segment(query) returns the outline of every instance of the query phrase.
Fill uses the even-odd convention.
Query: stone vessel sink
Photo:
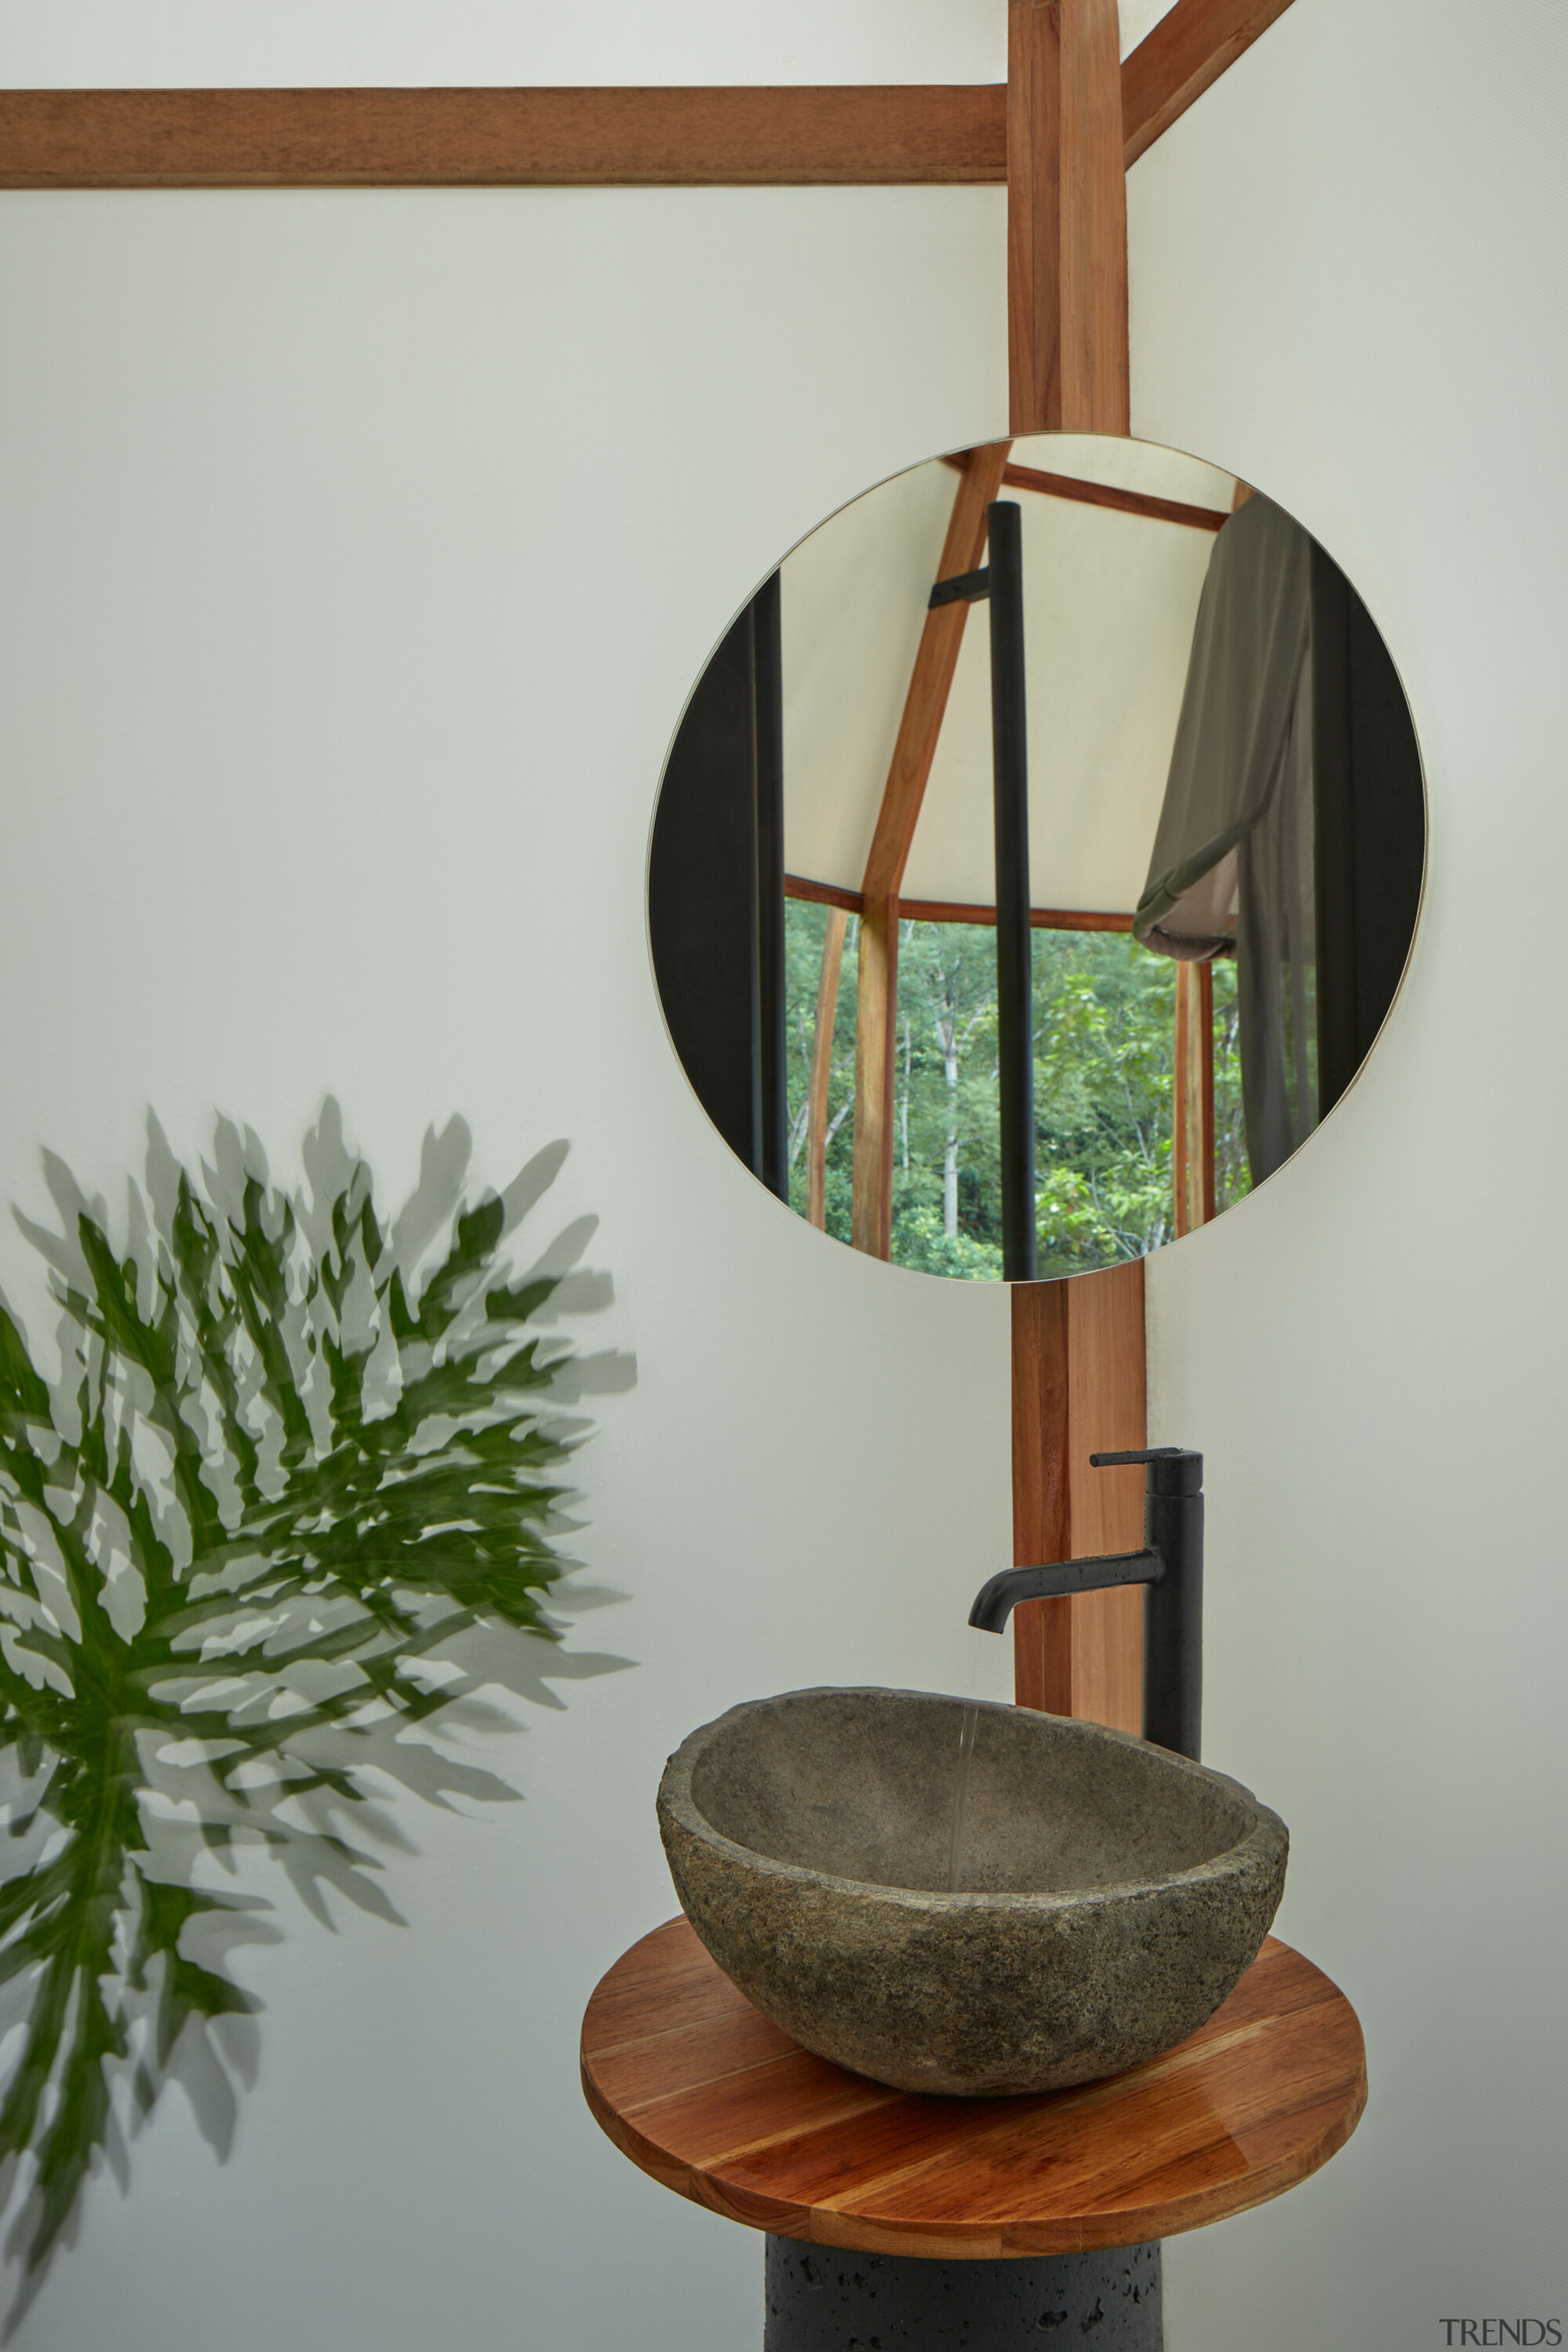
[[[973,2095],[1036,2092],[1106,2076],[1158,2055],[1205,2021],[1255,1958],[1280,1899],[1289,1845],[1284,1823],[1233,1780],[1123,1733],[1008,1706],[979,1704],[962,1825],[958,1892],[950,1887],[963,1700],[918,1692],[821,1687],[747,1704],[692,1733],[668,1763],[658,1799],[661,1832],[681,1906],[713,1958],[758,2009],[813,2053],[902,2091]]]

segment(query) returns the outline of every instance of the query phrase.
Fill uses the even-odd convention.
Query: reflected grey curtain
[[[1198,612],[1185,689],[1148,879],[1134,919],[1135,934],[1152,950],[1185,961],[1237,953],[1243,1093],[1249,1163],[1255,1182],[1275,1171],[1317,1123],[1311,660],[1311,539],[1272,502],[1255,495],[1230,518],[1217,535]]]

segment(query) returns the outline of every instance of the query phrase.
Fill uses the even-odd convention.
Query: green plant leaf
[[[468,1133],[459,1121],[427,1138],[419,1193],[398,1218],[379,1215],[369,1170],[342,1149],[341,1115],[330,1098],[304,1151],[316,1197],[279,1191],[253,1134],[220,1121],[210,1169],[179,1169],[152,1121],[146,1192],[134,1187],[123,1247],[60,1161],[47,1163],[64,1231],[22,1226],[44,1255],[62,1317],[58,1381],[35,1363],[21,1324],[0,1305],[0,1749],[9,1836],[0,1853],[0,1979],[22,2003],[23,2042],[0,2099],[0,2160],[23,2204],[12,2236],[36,2284],[115,2125],[117,2085],[137,2116],[150,2112],[192,2034],[233,2090],[213,2028],[257,2011],[226,1955],[264,1900],[214,1885],[207,1873],[245,1851],[279,1862],[306,1905],[329,1920],[332,1897],[395,1921],[374,1844],[406,1841],[383,1811],[387,1780],[435,1805],[515,1797],[506,1780],[441,1748],[442,1724],[471,1719],[484,1682],[525,1691],[532,1677],[500,1664],[497,1643],[560,1644],[563,1469],[584,1433],[565,1433],[552,1412],[552,1387],[570,1356],[552,1324],[546,1361],[530,1320],[557,1291],[560,1276],[511,1277],[502,1197],[462,1198]],[[513,1191],[535,1204],[560,1154],[533,1164]],[[577,1655],[577,1675],[626,1663]],[[342,1834],[357,1813],[370,1843]]]

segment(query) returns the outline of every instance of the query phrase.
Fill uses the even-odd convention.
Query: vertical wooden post
[[[1008,87],[1008,272],[1010,423],[1015,436],[1058,430],[1126,435],[1129,431],[1126,209],[1117,0],[1010,0]],[[1089,1469],[1090,1451],[1138,1448],[1145,1442],[1143,1266],[1140,1260],[1068,1281],[1016,1286],[1013,1297],[1015,1558],[1021,1565],[1138,1546],[1142,1539],[1142,1473]],[[1018,1702],[1139,1731],[1142,1718],[1142,1591],[1131,1589],[1027,1604],[1015,1612]]]
[[[826,1156],[832,1058],[842,957],[847,918],[843,907],[827,908],[814,1034],[808,1114],[808,1221],[820,1231],[826,1228]]]
[[[1012,1451],[1015,1566],[1037,1566],[1069,1557],[1071,1546],[1067,1446],[1068,1383],[1068,1284],[1062,1280],[1015,1285],[1012,1291]],[[1052,1599],[1024,1602],[1013,1612],[1016,1702],[1058,1715],[1072,1715],[1072,1600]]]
[[[1215,1202],[1214,1118],[1213,972],[1209,963],[1178,962],[1175,969],[1174,1060],[1173,1095],[1173,1171],[1174,1199],[1174,1230],[1178,1237],[1213,1218]]]
[[[1012,1296],[1015,1564],[1028,1565],[1139,1547],[1142,1539],[1142,1473],[1135,1468],[1095,1471],[1089,1465],[1090,1452],[1137,1449],[1146,1442],[1142,1260],[1066,1280],[1015,1286]],[[1025,1604],[1014,1612],[1016,1702],[1138,1732],[1142,1723],[1142,1591],[1136,1587]]]
[[[851,1235],[852,1246],[884,1259],[889,1257],[894,1090],[897,1029],[898,904],[895,896],[865,898],[859,921],[857,1010],[855,1131]]]
[[[1125,177],[1117,0],[1010,0],[1008,83],[1008,281],[1011,430],[1016,435],[1061,430],[1125,435],[1130,431]]]

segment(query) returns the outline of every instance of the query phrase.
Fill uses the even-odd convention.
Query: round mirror
[[[648,907],[656,976],[674,1046],[707,1113],[754,1176],[828,1235],[908,1267],[953,1277],[1024,1279],[1085,1271],[1142,1254],[1229,1208],[1298,1149],[1353,1078],[1390,1008],[1414,936],[1426,853],[1425,802],[1415,729],[1389,654],[1354,587],[1292,517],[1231,475],[1184,454],[1124,439],[1051,435],[942,457],[880,483],[798,544],[737,618],[696,685],[667,762],[652,837]]]

